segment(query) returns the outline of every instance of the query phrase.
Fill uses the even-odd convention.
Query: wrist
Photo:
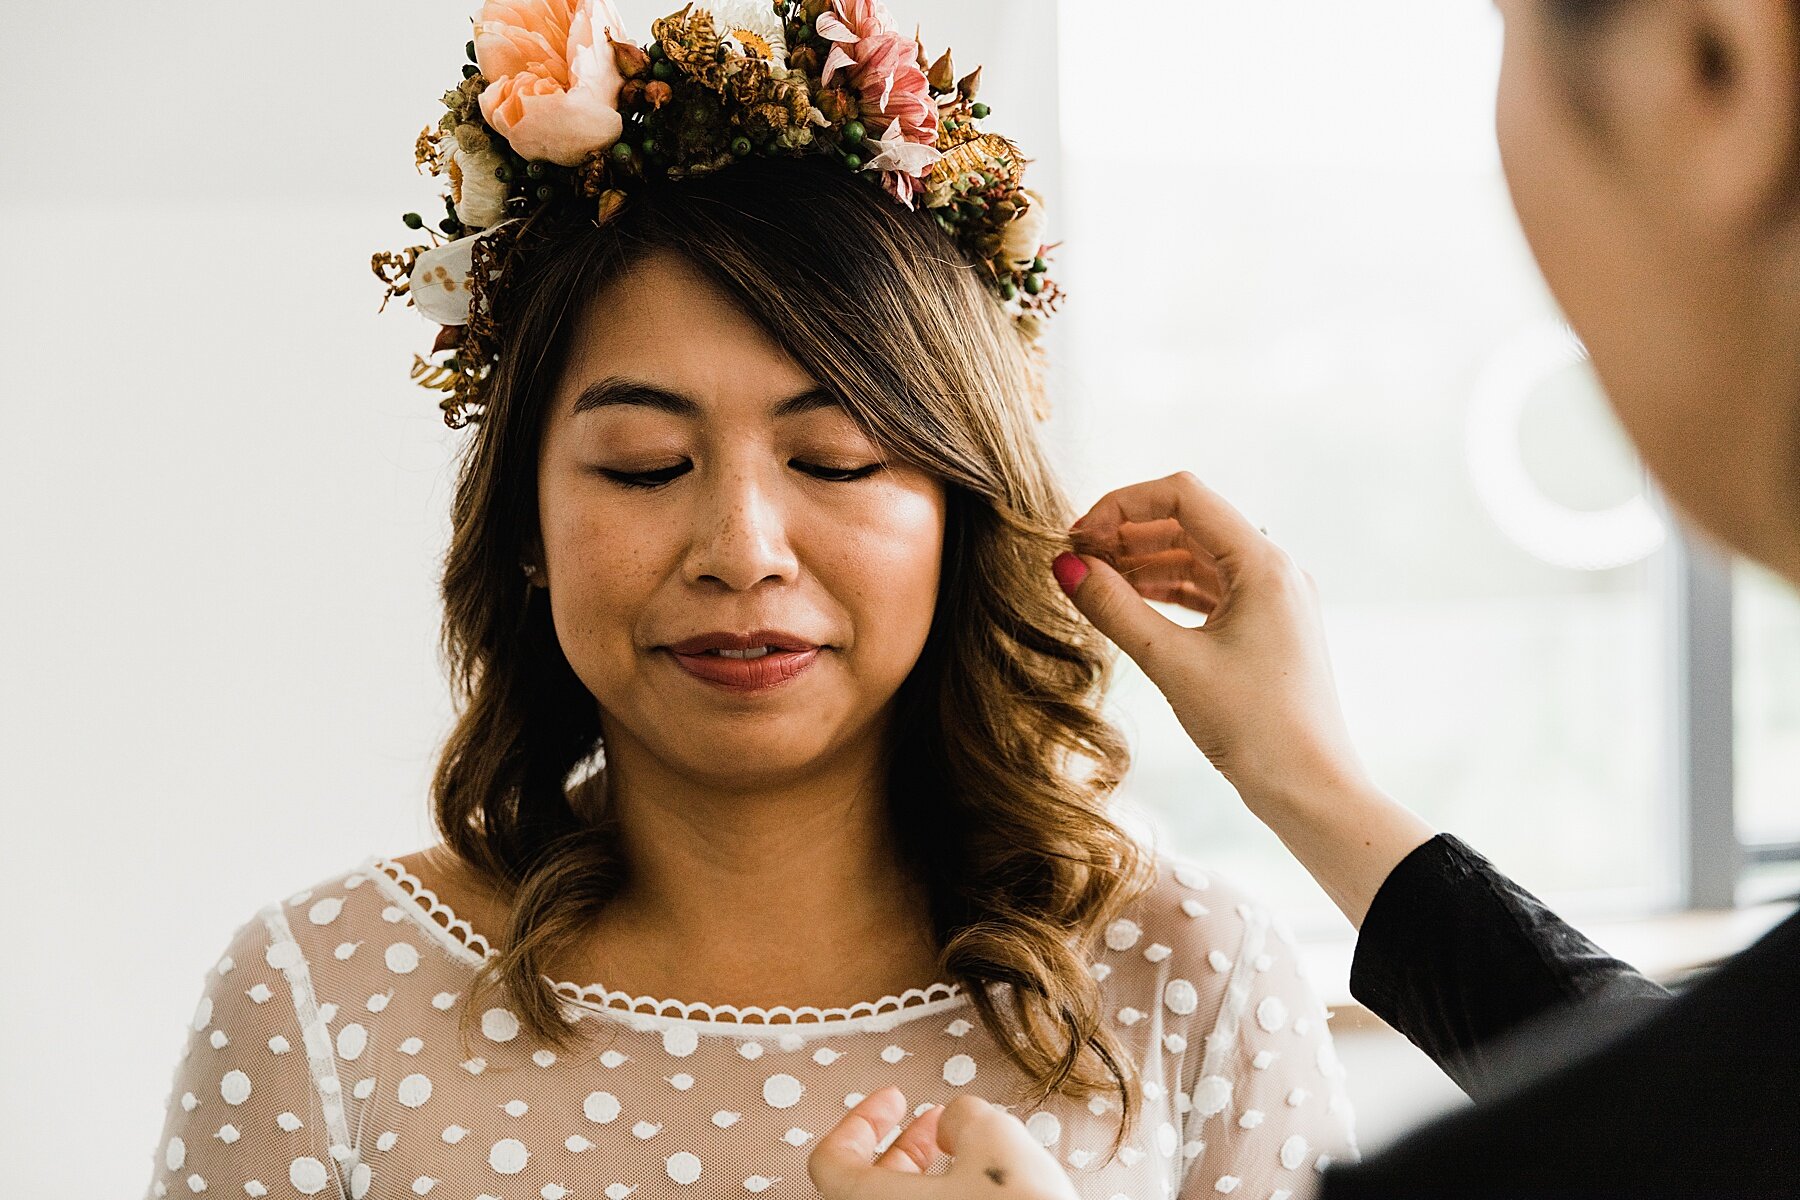
[[[1377,891],[1395,866],[1418,847],[1437,835],[1434,827],[1379,788],[1361,770],[1338,773],[1299,774],[1240,793],[1253,814],[1270,828],[1355,926],[1359,927]]]
[[[1286,763],[1284,769],[1267,772],[1243,781],[1231,780],[1247,808],[1266,824],[1319,820],[1346,809],[1365,808],[1398,803],[1379,789],[1360,763],[1331,760],[1308,766]]]

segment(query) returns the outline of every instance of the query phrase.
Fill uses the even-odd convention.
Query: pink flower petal
[[[818,17],[816,25],[818,34],[825,39],[835,42],[854,43],[860,40],[860,35],[853,31],[833,14],[827,11]]]
[[[882,177],[883,186],[893,197],[903,203],[909,209],[914,209],[915,184],[911,176],[897,172],[885,172]]]
[[[834,44],[823,66],[822,75],[822,82],[828,84],[836,70],[855,67],[856,63],[854,58],[844,50],[842,46]]]

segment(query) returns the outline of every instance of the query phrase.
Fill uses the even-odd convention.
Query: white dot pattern
[[[475,970],[492,946],[399,864],[377,858],[270,905],[241,927],[208,975],[191,1017],[154,1162],[149,1195],[376,1197],[394,1195],[623,1200],[812,1195],[807,1158],[850,1108],[890,1083],[905,1091],[912,1118],[966,1093],[1005,1105],[1068,1174],[1080,1200],[1198,1200],[1199,1196],[1308,1194],[1320,1163],[1358,1157],[1326,1014],[1264,914],[1223,879],[1162,857],[1156,885],[1101,931],[1087,963],[1106,1021],[1137,1064],[1140,1128],[1116,1156],[1107,1156],[1120,1109],[1117,1094],[1057,1098],[1028,1109],[1010,1107],[1026,1082],[960,990],[937,985],[844,1011],[735,1010],[563,985],[568,1020],[587,1039],[558,1052],[536,1042],[514,1006],[492,991],[470,1012]]]

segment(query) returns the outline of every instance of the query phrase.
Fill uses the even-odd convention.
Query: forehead
[[[689,399],[702,410],[767,410],[770,406],[816,390],[815,381],[732,298],[678,255],[655,251],[608,284],[576,317],[557,391],[557,407],[563,416],[572,416],[579,401],[592,406],[593,391],[627,381]]]

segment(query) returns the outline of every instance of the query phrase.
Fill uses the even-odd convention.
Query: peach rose
[[[624,41],[623,24],[610,0],[486,0],[473,23],[477,63],[488,83],[479,100],[486,122],[522,157],[575,167],[593,151],[609,148],[620,137],[624,123],[617,107],[622,80],[607,40],[608,34]]]

